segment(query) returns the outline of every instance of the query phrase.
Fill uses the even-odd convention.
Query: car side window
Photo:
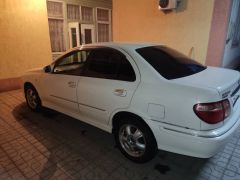
[[[69,52],[71,53],[67,54],[57,61],[54,66],[53,73],[59,74],[74,75],[78,76],[82,74],[84,65],[85,65],[86,60],[89,53],[89,51],[84,51],[76,50],[78,51]]]
[[[134,70],[132,66],[125,56],[121,54],[114,52],[112,55],[112,57],[113,61],[117,61],[118,63],[117,73],[116,76],[117,76],[116,79],[126,81],[134,81],[136,80],[136,76]]]
[[[88,57],[86,68],[83,75],[85,76],[92,77],[107,79],[121,80],[124,81],[135,81],[136,78],[135,73],[130,63],[122,53],[116,50],[109,48],[98,48],[91,51]]]

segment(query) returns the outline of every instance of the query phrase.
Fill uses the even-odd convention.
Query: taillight
[[[209,124],[215,124],[220,122],[227,118],[230,114],[231,110],[231,108],[229,100],[228,101],[227,99],[222,101],[210,103],[201,103],[194,105],[194,109],[193,107],[195,113],[200,119]]]

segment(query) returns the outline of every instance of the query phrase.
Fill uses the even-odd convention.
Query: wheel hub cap
[[[29,106],[33,109],[35,109],[37,105],[37,96],[35,92],[31,89],[28,89],[26,95]]]
[[[120,129],[119,134],[119,140],[122,148],[130,155],[135,157],[139,157],[143,155],[145,151],[146,147],[146,143],[144,135],[141,131],[140,129],[133,125],[128,124],[124,124]]]
[[[136,141],[132,135],[128,135],[127,138],[127,142],[132,145],[136,144]]]

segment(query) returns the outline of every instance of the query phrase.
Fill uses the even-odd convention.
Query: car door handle
[[[68,85],[69,87],[74,88],[76,87],[76,82],[70,81],[69,80]]]
[[[115,89],[113,93],[117,96],[125,97],[127,95],[127,91],[123,89]]]

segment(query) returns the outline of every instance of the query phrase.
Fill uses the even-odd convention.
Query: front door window
[[[54,66],[53,73],[59,74],[72,75],[80,76],[82,74],[83,68],[85,64],[87,58],[89,54],[89,51],[82,51],[76,50],[67,54],[61,58],[56,62]]]

